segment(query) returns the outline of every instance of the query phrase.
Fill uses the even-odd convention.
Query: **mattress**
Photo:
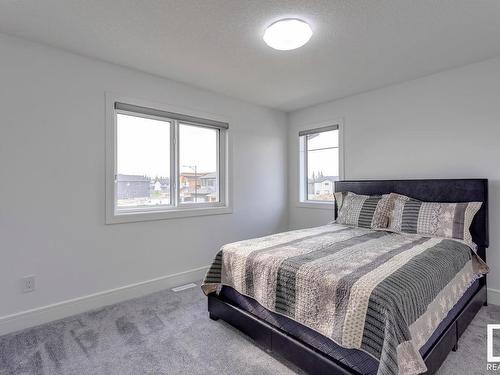
[[[338,345],[333,341],[327,337],[283,315],[269,311],[252,298],[243,295],[239,293],[234,289],[228,286],[222,286],[219,296],[228,301],[232,304],[248,312],[314,348],[324,354],[346,365],[361,374],[368,375],[376,375],[378,368],[378,361],[363,351],[355,349],[348,349]],[[480,280],[476,280],[470,285],[462,296],[442,321],[429,339],[419,350],[423,357],[445,330],[450,323],[456,318],[462,309],[480,288]]]

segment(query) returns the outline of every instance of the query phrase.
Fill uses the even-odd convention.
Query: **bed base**
[[[281,330],[253,315],[233,305],[228,301],[213,293],[208,296],[208,309],[210,318],[214,320],[222,319],[248,336],[258,345],[267,351],[287,360],[309,374],[350,375],[358,375],[359,373],[340,362]],[[427,375],[435,374],[450,352],[457,349],[458,340],[477,313],[486,302],[486,287],[483,282],[481,287],[470,299],[454,320],[450,324],[424,356],[424,360],[428,368]]]

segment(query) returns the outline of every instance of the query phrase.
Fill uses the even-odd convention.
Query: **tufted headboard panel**
[[[413,179],[411,180],[347,180],[335,182],[335,191],[350,191],[357,194],[374,195],[386,194],[392,192],[402,194],[420,200],[430,202],[467,202],[476,201],[483,202],[481,209],[476,215],[472,223],[470,230],[474,241],[480,249],[479,254],[485,259],[484,249],[489,246],[488,207],[488,179]]]

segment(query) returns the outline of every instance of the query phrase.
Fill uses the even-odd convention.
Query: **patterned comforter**
[[[253,298],[268,310],[282,314],[324,335],[344,347],[362,350],[379,361],[378,374],[417,374],[427,371],[419,350],[472,282],[487,271],[487,267],[468,246],[458,241],[407,234],[402,235],[335,224],[283,233],[224,245],[218,253],[201,287],[206,294],[217,291],[221,284],[230,286],[240,293]]]

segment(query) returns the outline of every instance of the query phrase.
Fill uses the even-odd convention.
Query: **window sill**
[[[313,202],[310,201],[306,202],[298,202],[295,207],[302,208],[307,208],[318,209],[329,210],[333,211],[334,207],[334,202]]]
[[[232,213],[232,208],[227,206],[222,206],[218,207],[203,207],[191,208],[173,209],[156,212],[133,212],[117,214],[111,214],[106,217],[106,224],[114,224],[136,222],[162,220],[201,216],[227,214]]]

